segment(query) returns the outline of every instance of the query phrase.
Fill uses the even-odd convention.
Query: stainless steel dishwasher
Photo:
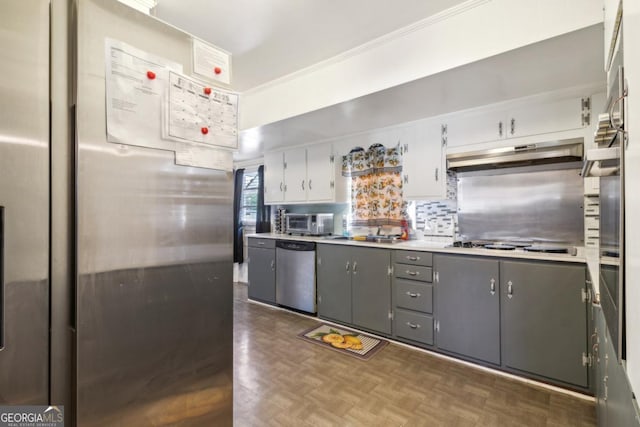
[[[285,306],[310,313],[316,313],[315,250],[315,243],[284,240],[276,240],[276,303]]]

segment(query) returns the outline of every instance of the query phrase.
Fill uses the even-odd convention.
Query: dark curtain
[[[271,207],[264,204],[264,166],[260,166],[258,169],[258,187],[257,204],[256,227],[256,233],[265,233],[271,231],[270,223],[271,211]]]
[[[242,199],[244,169],[236,169],[234,176],[234,193],[233,216],[233,237],[234,243],[233,247],[234,255],[234,263],[243,263],[244,259],[243,256],[243,225],[240,218],[240,214]]]

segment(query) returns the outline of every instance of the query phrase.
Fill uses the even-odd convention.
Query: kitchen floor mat
[[[298,334],[299,338],[354,357],[363,360],[368,360],[388,344],[388,341],[372,337],[371,336],[347,329],[326,324],[321,324]]]

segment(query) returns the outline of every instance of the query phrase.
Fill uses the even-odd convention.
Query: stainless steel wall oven
[[[601,117],[600,122],[604,124],[596,135],[596,140],[600,148],[609,151],[613,154],[600,161],[600,295],[600,300],[618,359],[626,359],[625,338],[625,288],[624,257],[624,157],[626,134],[624,130],[624,106],[625,90],[624,71],[622,65],[622,48],[619,54],[614,57],[609,75],[607,111]]]

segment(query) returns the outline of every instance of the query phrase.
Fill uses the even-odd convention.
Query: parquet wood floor
[[[596,426],[594,403],[479,370],[391,343],[369,361],[363,361],[305,342],[295,336],[300,332],[315,325],[315,321],[295,314],[247,302],[247,290],[245,284],[235,284],[234,409],[234,425],[238,427],[271,426],[434,426],[500,426]]]

